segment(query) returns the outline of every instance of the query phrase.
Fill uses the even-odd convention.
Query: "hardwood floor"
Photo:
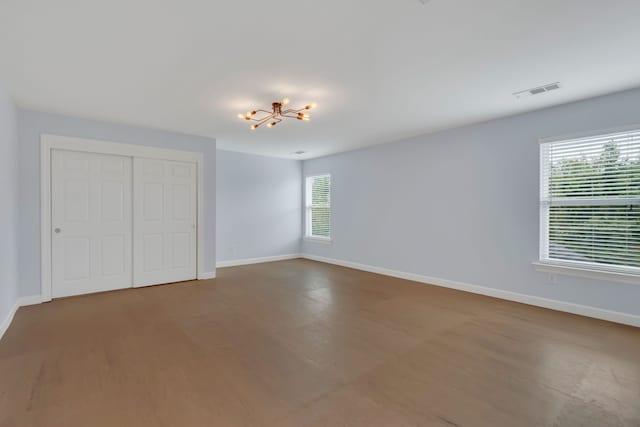
[[[440,426],[444,427],[501,426],[640,426],[640,329],[304,260],[296,260],[218,270],[218,279],[75,297],[20,309],[0,344],[0,426],[84,426]]]

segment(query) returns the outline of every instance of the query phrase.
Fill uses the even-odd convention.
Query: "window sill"
[[[603,280],[620,282],[640,285],[640,275],[631,273],[611,271],[601,270],[575,266],[566,265],[547,261],[538,261],[533,263],[534,270],[547,273],[581,277],[598,280]]]
[[[326,244],[331,244],[333,240],[332,238],[314,237],[309,236],[305,236],[303,239],[308,242]]]

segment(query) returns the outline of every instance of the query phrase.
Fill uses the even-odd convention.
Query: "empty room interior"
[[[245,427],[402,427],[640,427],[640,2],[636,0],[277,0],[273,1],[131,0],[1,0],[0,9],[0,427]]]

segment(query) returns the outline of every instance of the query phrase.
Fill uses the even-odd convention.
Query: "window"
[[[640,130],[635,131],[559,141],[541,143],[541,262],[586,270],[597,270],[607,272],[640,275]]]
[[[305,237],[315,239],[319,239],[329,241],[331,237],[331,178],[329,174],[322,175],[310,176],[306,178],[306,228]]]

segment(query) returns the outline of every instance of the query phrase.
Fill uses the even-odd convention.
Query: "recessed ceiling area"
[[[640,2],[633,0],[606,2],[591,0],[538,1],[488,0],[432,0],[424,4],[417,0],[296,0],[231,2],[148,0],[58,0],[4,0],[0,6],[0,76],[21,108],[163,129],[216,138],[221,149],[289,158],[304,159],[397,140],[415,135],[583,99],[640,85],[640,56],[636,55],[640,33]],[[295,105],[318,102],[311,122],[294,122],[253,133],[236,115],[286,97]],[[560,81],[561,89],[535,96],[516,98],[514,92]]]

